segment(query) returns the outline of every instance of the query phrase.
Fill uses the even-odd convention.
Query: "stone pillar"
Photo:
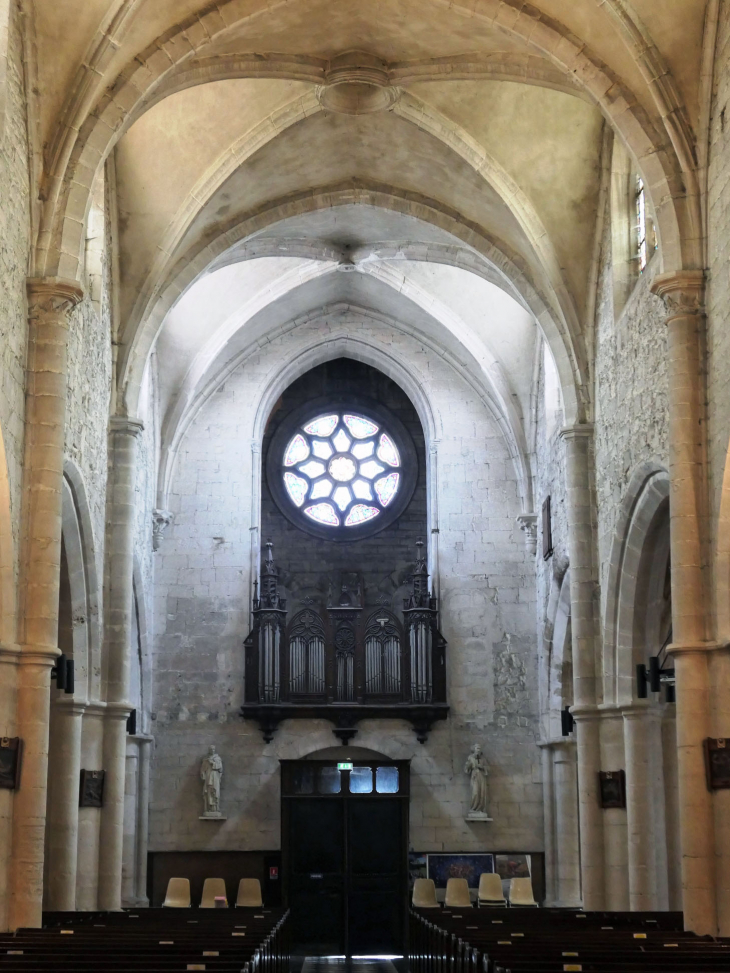
[[[51,278],[28,281],[29,322],[23,494],[19,638],[21,646],[17,679],[17,732],[25,744],[21,787],[14,795],[10,922],[11,928],[41,926],[50,696],[49,671],[57,656],[61,531],[61,501],[67,381],[67,341],[70,311],[82,299],[82,291],[75,282]]]
[[[553,742],[542,742],[538,745],[541,749],[543,801],[544,844],[545,848],[545,881],[546,889],[545,906],[554,906],[557,899],[557,872],[558,862],[556,854],[555,797],[553,774]]]
[[[98,906],[99,838],[101,809],[88,807],[79,809],[77,865],[76,908],[80,911],[95,911]],[[106,703],[95,701],[89,703],[83,716],[81,746],[81,767],[87,770],[101,770],[103,765],[103,732]]]
[[[667,908],[666,895],[666,833],[664,821],[664,802],[663,759],[661,733],[661,710],[646,704],[623,707],[626,772],[627,819],[628,831],[628,866],[630,911],[654,911]],[[660,903],[660,894],[663,890],[664,901]],[[659,875],[662,870],[664,874],[662,883]]]
[[[574,705],[571,710],[576,722],[580,835],[580,852],[583,905],[586,910],[601,910],[604,906],[604,882],[603,825],[598,798],[598,774],[600,767],[599,713],[596,706],[596,634],[594,601],[597,585],[597,570],[595,554],[595,531],[593,513],[593,426],[585,424],[566,428],[560,432],[566,448],[566,491],[569,544],[572,647],[574,690]]]
[[[708,505],[705,465],[704,360],[704,277],[702,271],[686,271],[657,276],[651,289],[664,300],[667,310],[671,566],[673,642],[667,650],[673,655],[676,675],[678,774],[682,862],[683,908],[686,928],[700,934],[716,935],[718,931],[715,879],[715,841],[712,800],[705,781],[703,740],[710,735],[710,689],[707,653],[717,647],[709,638],[707,585],[709,580],[707,549]]]
[[[85,704],[68,696],[55,699],[52,705],[53,751],[56,764],[49,768],[49,792],[46,847],[47,853],[45,909],[56,911],[74,911],[76,907],[76,891],[79,803],[79,786],[81,763],[81,729]]]
[[[151,748],[153,738],[149,736],[139,736],[138,808],[137,835],[136,850],[137,854],[136,873],[136,886],[135,890],[137,906],[149,906],[149,900],[147,894],[147,866],[149,823],[149,795]]]
[[[0,932],[8,931],[9,925],[10,869],[11,863],[13,791],[0,788]],[[16,735],[15,715],[17,683],[17,666],[20,650],[18,646],[0,643],[0,736],[12,737]]]
[[[578,907],[582,904],[578,807],[578,792],[576,768],[576,745],[574,741],[566,738],[553,744],[553,783],[555,795],[555,822],[557,867],[556,898],[555,905],[559,907]]]
[[[602,815],[603,823],[605,885],[605,908],[614,911],[629,911],[628,857],[627,840],[627,813],[625,808],[605,808],[598,812]],[[601,770],[612,771],[625,769],[625,763],[622,712],[612,705],[604,705],[599,707],[601,714]]]
[[[136,440],[143,428],[140,420],[113,416],[110,423],[111,484],[109,494],[107,535],[108,615],[105,637],[108,663],[107,682],[107,704],[105,718],[103,755],[106,774],[104,804],[101,815],[98,908],[118,911],[121,907],[126,740],[126,720],[132,707],[128,700],[129,690],[133,595],[133,555],[136,454]]]
[[[136,867],[137,863],[136,844],[137,838],[139,749],[135,737],[126,737],[126,762],[123,834],[122,891],[122,905],[127,908],[136,906]]]

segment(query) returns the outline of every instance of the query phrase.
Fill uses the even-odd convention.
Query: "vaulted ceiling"
[[[252,342],[319,309],[346,305],[389,318],[453,355],[499,398],[516,439],[525,449],[536,340],[545,333],[560,370],[568,411],[578,416],[589,383],[586,335],[607,164],[606,131],[619,128],[657,197],[661,172],[689,165],[703,121],[702,60],[705,0],[538,0],[532,5],[501,0],[364,0],[357,5],[336,0],[61,0],[34,3],[41,196],[72,199],[87,156],[112,159],[118,218],[118,316],[120,379],[130,409],[150,352],[156,347],[163,432],[170,437],[199,392]]]

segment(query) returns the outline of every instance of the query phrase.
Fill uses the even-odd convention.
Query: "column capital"
[[[589,439],[593,437],[594,433],[594,427],[592,423],[580,423],[572,426],[567,426],[562,428],[559,433],[559,437],[565,441],[574,441],[578,439]]]
[[[109,425],[109,429],[111,433],[120,433],[136,437],[140,435],[144,429],[144,424],[142,420],[134,417],[118,416],[110,416]]]
[[[701,270],[686,270],[672,273],[663,274],[656,277],[651,286],[651,291],[663,301],[668,313],[667,321],[675,317],[700,314],[704,312],[705,273]]]
[[[601,712],[598,705],[589,703],[587,704],[578,704],[570,707],[570,712],[576,722],[584,722],[595,721],[601,718]]]
[[[673,642],[667,645],[666,650],[668,654],[673,656],[685,654],[704,653],[712,651],[723,650],[730,648],[730,643],[725,641],[707,640],[708,641],[686,642]]]
[[[4,643],[0,642],[0,661],[4,661],[7,663],[17,663],[22,650],[19,645],[12,643]]]
[[[133,708],[131,703],[126,701],[111,701],[106,703],[105,718],[111,720],[126,721],[128,718]]]
[[[42,278],[27,278],[26,285],[30,317],[38,317],[43,314],[51,314],[61,316],[65,316],[83,299],[84,293],[82,288],[78,282],[62,278],[50,277]]]

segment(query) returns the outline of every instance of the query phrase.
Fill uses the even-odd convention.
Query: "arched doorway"
[[[406,925],[409,788],[410,760],[394,760],[376,751],[355,747],[334,747],[318,751],[301,760],[281,760],[282,865],[284,901],[292,909],[292,934],[295,947],[313,955],[403,955]]]

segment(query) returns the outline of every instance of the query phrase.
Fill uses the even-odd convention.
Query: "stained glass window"
[[[397,467],[400,463],[398,453],[396,448],[392,441],[386,434],[382,434],[380,438],[380,444],[377,450],[377,456],[382,461],[393,467]]]
[[[378,431],[378,426],[371,421],[359,416],[349,415],[344,415],[344,421],[353,436],[358,439],[364,439],[375,435]]]
[[[309,486],[308,482],[304,479],[290,472],[285,472],[284,477],[287,490],[294,503],[300,508],[306,496]]]
[[[392,502],[401,487],[400,455],[392,436],[368,416],[347,412],[318,415],[303,424],[294,434],[284,450],[282,472],[284,487],[291,502],[311,521],[327,527],[354,527],[377,518]]]
[[[309,445],[300,433],[291,441],[286,451],[284,461],[284,466],[292,466],[306,459],[309,454]]]
[[[353,526],[370,520],[377,516],[380,512],[377,508],[371,506],[367,506],[363,504],[356,504],[351,510],[347,517],[345,522],[346,526]]]
[[[336,415],[328,415],[322,416],[312,421],[304,426],[304,431],[309,434],[324,437],[328,436],[333,432],[337,425],[340,417]]]
[[[388,505],[395,495],[398,489],[399,477],[399,473],[391,473],[375,482],[375,490],[379,500],[384,507]]]
[[[318,504],[305,508],[305,513],[315,521],[324,524],[332,526],[339,526],[340,521],[330,503],[319,503]]]

